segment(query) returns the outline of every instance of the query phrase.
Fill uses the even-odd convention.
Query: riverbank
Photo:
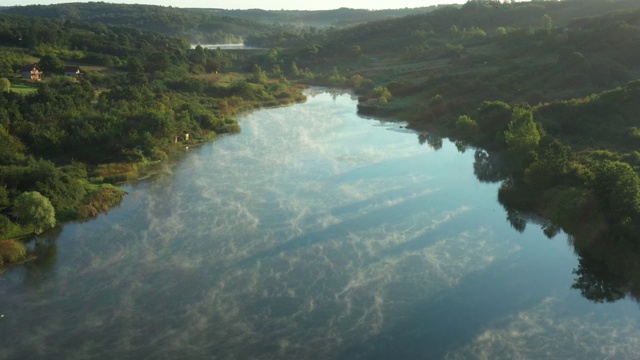
[[[186,149],[200,145],[221,135],[239,132],[240,128],[234,116],[262,108],[285,106],[307,100],[302,93],[303,86],[265,79],[258,87],[253,84],[239,85],[236,81],[240,79],[247,80],[237,74],[227,74],[224,78],[233,78],[226,87],[225,93],[211,94],[227,96],[223,99],[210,97],[204,92],[187,102],[193,104],[194,100],[209,105],[204,108],[187,108],[179,114],[186,119],[199,116],[206,121],[203,127],[193,132],[182,131],[181,135],[158,141],[153,139],[154,147],[132,144],[133,149],[124,151],[118,158],[125,161],[111,162],[91,165],[77,161],[60,169],[49,162],[35,163],[66,179],[68,190],[50,190],[46,187],[35,188],[52,200],[58,227],[70,221],[85,220],[106,212],[121,201],[125,194],[124,190],[114,185],[146,179],[161,171],[180,159]],[[1,220],[6,220],[0,235],[3,239],[20,239],[32,233],[32,222],[22,222],[3,215]],[[184,109],[187,100],[182,100],[182,96],[176,93],[169,102],[165,100],[161,106],[166,106],[175,101]],[[145,113],[143,120],[150,121],[158,113]],[[11,258],[7,255],[8,262],[22,261],[25,257]],[[220,85],[221,76],[216,76],[218,91],[223,89]],[[11,170],[2,179],[11,179]],[[10,198],[6,195],[6,202],[11,206]],[[61,157],[56,162],[69,161]],[[174,116],[175,112],[170,109],[169,115]],[[0,248],[0,257],[6,256]],[[98,157],[91,155],[87,158],[94,159]],[[109,93],[101,92],[103,97]],[[209,80],[202,79],[203,84]]]

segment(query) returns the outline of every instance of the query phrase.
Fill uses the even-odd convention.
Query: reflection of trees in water
[[[33,246],[31,253],[37,258],[25,264],[25,282],[34,282],[47,281],[54,275],[53,268],[55,267],[57,259],[57,245],[56,241],[62,231],[62,227],[57,227],[40,235],[33,240]]]
[[[592,301],[600,303],[605,302],[612,302],[628,297],[640,303],[640,251],[628,237],[622,236],[613,229],[597,238],[574,237],[570,238],[579,257],[579,265],[573,272],[576,276],[573,288],[579,290],[584,297]]]
[[[628,297],[640,303],[640,247],[636,246],[638,234],[631,234],[611,224],[607,225],[593,219],[590,214],[583,214],[589,221],[582,219],[575,219],[569,227],[578,234],[568,235],[579,260],[579,265],[573,272],[576,277],[572,288],[580,291],[585,298],[598,303],[616,301]],[[482,149],[476,149],[474,156],[474,173],[480,182],[494,183],[502,182],[503,186],[497,198],[506,211],[506,219],[516,231],[523,232],[529,222],[540,224],[544,233],[549,239],[555,237],[563,228],[557,224],[543,219],[527,211],[527,200],[519,190],[520,188],[510,177],[504,162],[500,156]],[[435,150],[442,148],[442,137],[429,133],[419,133],[418,138],[420,144],[426,143]]]
[[[598,235],[585,233],[578,236],[574,235],[569,235],[570,242],[578,256],[579,264],[573,271],[575,278],[572,288],[580,291],[585,298],[597,303],[614,302],[628,297],[640,303],[640,250],[633,245],[632,235],[616,233],[615,227]],[[506,219],[517,232],[523,232],[528,222],[540,222],[540,218],[528,215],[513,208],[501,201],[507,215]],[[547,237],[552,238],[562,230],[559,226],[550,222],[543,222],[541,225],[544,233]]]
[[[501,157],[494,154],[491,154],[484,150],[479,149],[475,151],[473,169],[474,167],[474,173],[480,182],[493,183],[505,180],[507,177],[507,173],[504,166],[504,162]]]
[[[436,151],[441,149],[443,144],[442,137],[429,133],[419,133],[418,136],[419,143],[422,145],[422,144],[427,143],[429,147],[430,147]]]
[[[507,209],[507,220],[513,228],[517,231],[521,233],[525,231],[526,225],[526,221],[520,214],[517,210],[509,209]]]
[[[607,264],[603,260],[587,257],[580,257],[578,268],[573,271],[576,276],[575,282],[571,288],[578,289],[585,298],[598,303],[607,302],[613,302],[621,299],[625,297],[625,291],[623,291],[625,280],[623,276],[611,272]]]

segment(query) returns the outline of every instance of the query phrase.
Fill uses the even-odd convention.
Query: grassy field
[[[207,74],[203,74],[195,75],[194,78],[201,80],[209,81],[217,84],[221,86],[229,86],[236,82],[243,81],[247,78],[245,75],[237,73],[211,73]]]
[[[120,70],[109,67],[94,65],[85,64],[81,62],[68,62],[70,66],[71,64],[79,66],[82,72],[94,72],[105,75],[124,74],[125,72]]]
[[[26,94],[37,91],[38,87],[35,85],[28,84],[22,83],[12,83],[11,86],[11,91],[22,94]]]

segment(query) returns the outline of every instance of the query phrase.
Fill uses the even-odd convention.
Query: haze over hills
[[[284,27],[324,27],[335,26],[342,27],[376,20],[399,17],[411,14],[418,14],[428,12],[438,8],[437,6],[409,9],[387,10],[369,10],[342,8],[337,10],[315,11],[298,11],[292,10],[274,11],[260,10],[188,9],[148,5],[133,5],[102,3],[66,3],[53,5],[35,5],[8,7],[1,10],[6,13],[27,16],[31,16],[78,21],[98,22],[106,24],[132,27],[186,38],[193,43],[240,43],[250,34],[273,32]]]
[[[242,18],[272,24],[277,23],[285,25],[325,27],[330,26],[336,26],[340,27],[358,24],[370,21],[393,18],[430,12],[442,6],[453,6],[451,5],[428,6],[427,7],[383,10],[372,10],[343,8],[332,10],[313,10],[309,11],[297,10],[282,10],[278,11],[257,9],[241,10],[213,9],[190,9],[190,10],[207,12],[218,15]]]

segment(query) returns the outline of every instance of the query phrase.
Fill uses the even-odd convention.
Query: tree
[[[145,73],[145,69],[140,61],[134,58],[130,63],[129,68],[129,72],[127,73],[127,77],[130,83],[136,85],[144,84],[148,83],[148,79]]]
[[[42,233],[47,228],[53,228],[56,224],[55,215],[55,211],[49,199],[36,191],[22,193],[14,200],[13,213],[21,224],[25,226],[33,226],[33,232],[37,234]]]
[[[507,128],[512,112],[511,108],[508,104],[501,101],[484,101],[478,109],[478,117],[476,121],[481,132],[495,136],[496,131],[502,133],[507,130]]]
[[[13,136],[0,124],[0,164],[11,164],[14,160],[18,159],[22,159],[26,148],[20,141],[17,137]]]
[[[533,117],[533,113],[531,109],[524,106],[518,106],[513,109],[511,121],[509,122],[508,129],[504,134],[509,154],[515,162],[522,165],[522,161],[532,152],[535,151],[539,143],[541,136]]]
[[[547,14],[544,14],[544,15],[541,20],[541,29],[548,33],[553,29],[553,25],[551,17]]]
[[[374,98],[378,98],[380,102],[380,103],[385,104],[392,98],[391,92],[385,87],[381,86],[377,86],[372,90],[372,94]]]
[[[11,89],[11,85],[10,81],[6,78],[0,78],[0,92],[9,92]]]
[[[261,68],[259,65],[255,64],[253,65],[252,74],[252,81],[256,83],[261,84],[266,83],[267,79],[267,77],[265,73]]]
[[[629,164],[617,161],[604,160],[595,164],[592,169],[594,174],[594,177],[591,183],[591,188],[603,207],[604,213],[608,215],[612,221],[627,223],[637,216],[640,212],[640,179],[633,169]]]
[[[12,262],[19,261],[25,258],[27,253],[26,248],[23,244],[15,240],[0,240],[0,266],[5,262]]]
[[[144,65],[145,69],[150,72],[154,72],[167,71],[171,65],[171,60],[169,56],[166,52],[156,52],[147,56],[146,61]]]
[[[54,54],[48,54],[41,57],[39,64],[43,71],[47,72],[56,73],[62,73],[64,69],[64,63]]]
[[[10,205],[10,202],[7,189],[6,186],[0,186],[0,211],[6,208]]]
[[[291,63],[290,69],[290,73],[294,76],[299,76],[301,72],[297,65],[297,64],[295,61]]]
[[[476,132],[478,127],[476,122],[467,115],[462,115],[458,117],[455,123],[456,130],[460,136],[467,138],[473,136]]]
[[[541,155],[538,160],[531,164],[525,171],[525,182],[532,187],[540,190],[549,188],[558,184],[569,170],[571,163],[571,151],[570,147],[564,145],[558,140],[554,140],[541,151]]]

